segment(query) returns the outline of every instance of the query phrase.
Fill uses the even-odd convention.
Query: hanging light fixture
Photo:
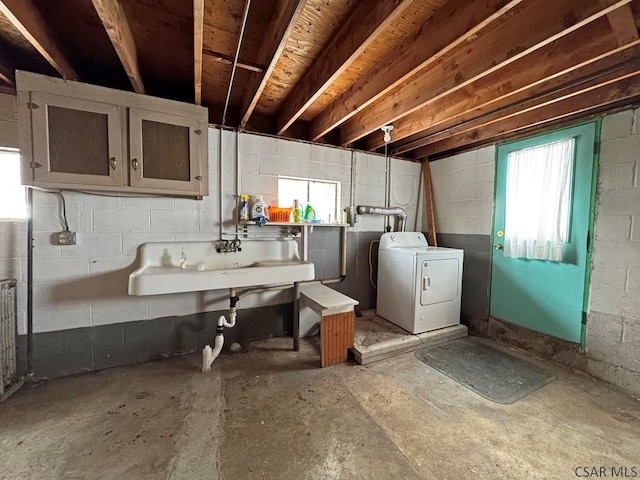
[[[384,141],[385,143],[389,143],[391,141],[391,137],[390,132],[394,128],[392,124],[389,124],[382,127],[381,128],[381,129],[384,133]]]

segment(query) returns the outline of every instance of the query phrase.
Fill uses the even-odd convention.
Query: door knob
[[[494,245],[494,249],[499,250],[503,250],[503,244],[502,244],[499,243]]]

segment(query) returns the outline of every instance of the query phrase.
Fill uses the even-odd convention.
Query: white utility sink
[[[282,284],[311,280],[315,277],[314,264],[301,260],[299,256],[297,243],[291,239],[279,239],[275,240],[243,240],[240,246],[243,251],[233,252],[216,252],[216,241],[178,242],[156,242],[142,244],[139,249],[140,267],[129,276],[128,291],[130,295],[150,295],[235,288]],[[181,268],[181,261],[186,259],[186,268]]]

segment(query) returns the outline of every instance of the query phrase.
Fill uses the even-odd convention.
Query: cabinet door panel
[[[130,178],[132,186],[190,192],[197,195],[202,193],[203,178],[200,169],[200,143],[203,132],[197,119],[133,108],[129,109],[129,133],[131,165]]]
[[[191,175],[189,160],[190,156],[189,141],[189,127],[169,124],[142,119],[143,161],[143,170],[145,178],[185,181],[190,181]]]
[[[32,115],[34,142],[34,180],[38,182],[61,184],[110,185],[123,185],[122,150],[122,134],[120,124],[120,110],[115,106],[89,101],[49,95],[35,92],[32,95]]]
[[[106,114],[76,110],[48,105],[48,130],[49,164],[51,172],[72,173],[108,176],[109,171],[108,118]]]

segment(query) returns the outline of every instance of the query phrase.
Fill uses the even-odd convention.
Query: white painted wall
[[[201,201],[180,198],[107,196],[65,191],[69,229],[77,233],[77,246],[65,247],[51,244],[50,234],[62,230],[59,202],[55,195],[34,191],[34,331],[43,332],[187,314],[228,308],[227,291],[140,297],[127,296],[127,278],[137,265],[136,250],[141,243],[155,241],[217,240],[219,236],[219,152],[220,130],[211,128],[209,132],[209,159],[210,195]],[[240,162],[240,190],[244,193],[264,195],[266,201],[275,205],[277,196],[277,176],[284,175],[341,181],[342,207],[349,205],[351,182],[351,151],[278,138],[225,131],[223,135],[223,221],[225,230],[233,230],[236,187],[236,155]],[[0,222],[0,278],[16,277],[20,283],[20,333],[26,333],[26,223],[10,224]],[[384,157],[357,152],[355,156],[356,168],[356,203],[384,206]],[[394,160],[392,167],[393,204],[406,208],[409,214],[408,225],[413,228],[419,196],[420,164]],[[17,145],[14,97],[0,95],[0,140]],[[238,307],[247,308],[290,301],[290,292],[273,292],[244,298]],[[383,231],[383,217],[362,217],[353,231]],[[235,153],[237,135],[239,154]]]
[[[489,235],[491,230],[494,186],[495,151],[494,145],[430,162],[430,170],[432,178],[434,197],[434,207],[437,233],[464,234],[478,234]]]

